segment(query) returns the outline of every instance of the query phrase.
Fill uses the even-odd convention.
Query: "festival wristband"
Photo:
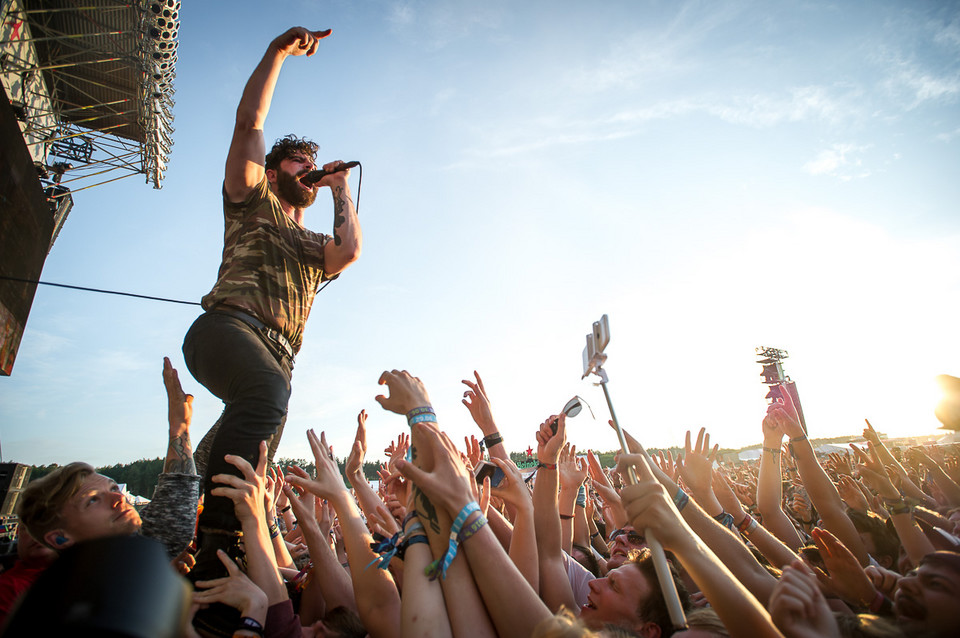
[[[488,521],[481,513],[470,525],[462,529],[458,535],[458,542],[462,544],[466,540],[478,532]]]
[[[473,501],[464,506],[453,522],[451,527],[447,549],[441,558],[430,564],[425,570],[425,574],[433,580],[439,575],[441,578],[445,578],[447,570],[456,556],[458,549],[458,536],[464,523],[470,514],[481,509],[476,501]]]
[[[804,435],[800,435],[796,437],[793,437],[789,439],[790,443],[796,443],[807,440],[808,437],[805,433]]]
[[[437,421],[435,412],[431,406],[422,406],[410,410],[406,415],[408,421],[408,425],[412,426],[417,423],[428,421],[435,422]]]
[[[242,617],[239,621],[236,631],[248,631],[254,633],[262,637],[264,634],[264,629],[262,624],[256,620],[250,617]]]
[[[677,493],[673,496],[673,501],[678,511],[678,512],[682,512],[683,508],[686,506],[689,501],[689,496],[681,489],[683,488],[678,488]]]
[[[492,434],[488,435],[483,438],[483,441],[487,449],[489,449],[495,445],[502,444],[503,440],[502,436],[499,432],[495,432]]]
[[[548,464],[540,461],[538,461],[537,467],[540,468],[551,470],[555,470],[557,469],[557,465],[556,463],[552,464]]]

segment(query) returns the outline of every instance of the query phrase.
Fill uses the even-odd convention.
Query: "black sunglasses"
[[[626,534],[628,543],[632,545],[640,545],[645,544],[645,536],[634,530],[626,530],[621,528],[614,531],[610,536],[610,542],[614,541],[619,536]]]

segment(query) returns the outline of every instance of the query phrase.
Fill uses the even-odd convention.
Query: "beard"
[[[290,204],[299,209],[306,208],[313,204],[316,198],[316,192],[313,190],[305,190],[302,186],[299,180],[300,175],[295,176],[287,173],[281,170],[277,170],[277,189],[279,197]],[[306,174],[306,170],[301,174]]]

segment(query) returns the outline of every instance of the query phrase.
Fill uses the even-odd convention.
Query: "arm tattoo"
[[[417,510],[420,515],[421,521],[425,521],[429,523],[430,527],[435,534],[440,534],[441,530],[438,515],[436,509],[424,493],[414,484],[415,502],[419,503]]]
[[[163,472],[168,473],[196,474],[196,468],[191,449],[191,445],[188,432],[185,432],[170,440],[167,457],[164,465]]]
[[[334,189],[334,204],[335,208],[334,229],[334,241],[336,246],[342,245],[342,238],[339,233],[339,228],[345,223],[346,219],[344,214],[344,210],[349,199],[345,194],[343,187],[339,186]]]

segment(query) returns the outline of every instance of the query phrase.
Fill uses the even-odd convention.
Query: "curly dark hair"
[[[281,162],[285,159],[291,156],[296,152],[304,153],[314,160],[319,149],[319,145],[305,138],[300,138],[292,134],[290,134],[276,141],[270,151],[265,158],[265,169],[278,169]]]

